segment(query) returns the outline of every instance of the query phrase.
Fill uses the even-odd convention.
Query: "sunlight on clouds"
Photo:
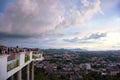
[[[115,50],[120,49],[120,47],[119,46],[113,47],[111,47],[117,45],[115,44],[120,44],[120,36],[119,38],[120,32],[110,32],[108,33],[107,33],[106,37],[103,37],[97,40],[98,39],[92,40],[94,39],[90,40],[87,40],[91,43],[83,43],[85,44],[81,43],[77,43],[72,45],[71,48],[77,47],[77,48],[81,47],[82,48],[83,47],[90,50],[110,50],[108,49]]]
[[[109,45],[113,45],[119,43],[120,43],[120,39],[119,35],[120,37],[120,32],[110,32],[112,33],[108,33],[106,40],[106,42],[105,43]]]
[[[0,44],[15,45],[30,46],[36,47],[51,48],[85,48],[90,50],[94,50],[119,49],[119,45],[116,44],[120,43],[120,36],[119,38],[120,32],[120,21],[119,10],[115,8],[119,8],[118,4],[118,0],[14,0],[13,2],[9,2],[6,4],[6,8],[4,8],[5,13],[0,13]],[[19,39],[18,43],[16,40],[18,40]],[[33,40],[30,39],[33,38]],[[114,47],[111,46],[116,46]]]
[[[96,44],[98,43],[95,44],[94,46],[92,43],[91,47],[88,48],[91,49],[89,48],[93,49],[91,48],[95,49],[94,48],[98,50],[102,50],[100,49],[105,50],[111,50],[109,49],[113,50],[120,49],[119,45],[118,47],[114,47],[113,49],[112,45],[113,46],[120,43],[120,36],[119,38],[120,32],[110,32],[112,33],[108,33],[107,35],[108,36],[102,39],[100,40],[102,41],[98,40],[100,41],[96,41],[101,43]]]

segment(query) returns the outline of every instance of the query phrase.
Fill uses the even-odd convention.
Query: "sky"
[[[19,45],[17,46],[24,47],[36,47],[44,49],[42,48],[65,48],[69,49],[74,48],[78,48],[90,50],[120,50],[120,0],[0,0],[0,43],[1,45],[10,46],[8,47]]]

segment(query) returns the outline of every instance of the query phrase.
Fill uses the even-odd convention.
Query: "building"
[[[90,63],[86,63],[86,68],[87,70],[91,70],[91,64]]]
[[[43,54],[39,53],[37,54],[33,52],[35,51],[28,51],[30,52],[23,51],[25,52],[21,52],[17,53],[17,57],[13,58],[15,59],[9,60],[8,59],[9,54],[6,54],[0,55],[0,80],[34,80],[34,62],[36,61],[40,61],[44,60]]]

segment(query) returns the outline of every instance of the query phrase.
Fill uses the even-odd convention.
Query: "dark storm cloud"
[[[12,38],[28,38],[32,36],[19,35],[11,34],[4,33],[0,33],[0,39],[5,38],[9,38],[7,39]]]

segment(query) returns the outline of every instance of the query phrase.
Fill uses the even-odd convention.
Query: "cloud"
[[[100,5],[101,1],[99,0],[95,0],[92,2],[91,2],[88,0],[81,0],[83,1],[79,2],[79,6],[81,3],[80,9],[74,0],[16,0],[15,2],[11,3],[9,3],[6,7],[5,13],[1,15],[0,16],[0,33],[3,33],[13,35],[30,36],[44,36],[44,35],[48,37],[50,34],[52,35],[54,34],[51,34],[53,32],[57,34],[59,30],[59,28],[63,28],[67,26],[69,27],[71,25],[82,24],[93,17],[96,13],[101,12],[101,7]],[[47,35],[48,33],[49,35]]]
[[[103,37],[106,37],[106,33],[93,33],[91,34],[83,39],[86,39],[84,40],[95,39],[99,39]]]
[[[80,40],[80,39],[76,37],[77,38],[67,39],[63,39],[64,41],[69,42],[79,42]]]
[[[102,5],[103,9],[108,10],[106,9],[110,9],[117,6],[118,4],[119,6],[119,0],[102,0],[100,1],[105,3],[103,4]]]
[[[101,0],[94,0],[94,2],[91,2],[87,0],[83,0],[81,1],[82,5],[81,4],[81,9],[77,9],[78,6],[75,2],[74,4],[74,0],[64,0],[66,1],[60,0],[16,0],[16,3],[9,3],[6,8],[5,13],[4,15],[0,15],[0,32],[2,33],[6,33],[12,35],[19,35],[32,36],[36,36],[34,35],[40,36],[50,33],[54,31],[54,32],[58,31],[59,28],[64,28],[67,26],[78,24],[82,24],[83,23],[87,20],[88,20],[96,14],[96,13],[101,12],[100,1]]]
[[[5,38],[9,39],[10,38],[28,38],[32,36],[19,35],[17,35],[13,34],[15,35],[11,34],[13,35],[5,33],[0,33],[0,39]]]
[[[116,48],[120,48],[120,43],[116,44],[111,47]]]
[[[69,26],[72,25],[80,25],[85,23],[86,21],[91,19],[95,14],[99,12],[100,13],[102,13],[100,3],[101,3],[100,0],[94,0],[94,2],[91,2],[87,0],[81,0],[82,5],[81,8],[82,9],[71,9],[66,12],[67,15],[65,17],[61,23],[56,26],[56,28]]]
[[[77,43],[86,44],[97,43],[95,41],[85,40],[75,37],[76,38],[68,39],[63,39],[63,41],[71,43]]]
[[[95,39],[96,40],[97,40],[103,37],[106,37],[106,33],[93,33],[88,36],[84,36],[83,38],[74,37],[76,38],[68,39],[63,39],[63,41],[73,43],[96,43]]]

